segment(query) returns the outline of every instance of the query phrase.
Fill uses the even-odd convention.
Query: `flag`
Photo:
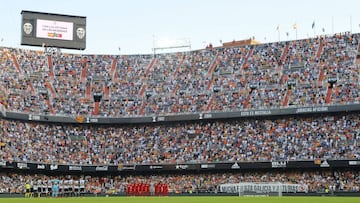
[[[77,121],[79,123],[83,123],[84,121],[84,117],[79,115],[75,117],[75,121]]]
[[[6,108],[1,102],[0,105],[0,115],[1,113],[3,117],[6,117]]]
[[[297,30],[295,29],[297,29],[297,24],[295,22],[293,25],[293,29]]]
[[[312,25],[312,29],[314,29],[315,25],[315,21],[313,21]]]
[[[279,31],[279,25],[277,25],[276,30]]]
[[[325,28],[322,28],[322,31],[325,32]]]

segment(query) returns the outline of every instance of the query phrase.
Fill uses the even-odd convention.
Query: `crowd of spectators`
[[[50,196],[49,191],[51,193],[52,181],[59,181],[60,195],[64,192],[63,187],[75,191],[75,188],[82,193],[99,194],[126,194],[127,185],[137,183],[155,184],[159,183],[166,184],[170,193],[216,193],[220,192],[219,187],[221,184],[246,182],[280,182],[285,183],[306,185],[309,192],[324,192],[327,188],[331,191],[343,191],[360,192],[360,176],[359,171],[333,171],[327,170],[314,172],[310,171],[303,171],[281,172],[277,171],[269,172],[258,172],[216,173],[191,174],[143,175],[137,175],[117,176],[109,175],[105,177],[101,177],[88,175],[53,175],[51,176],[39,174],[32,174],[0,173],[0,193],[24,193],[25,189],[25,183],[29,183],[45,196]]]
[[[288,117],[272,119],[253,119],[225,121],[207,121],[187,123],[161,124],[146,124],[119,126],[110,126],[68,125],[58,123],[42,123],[6,120],[1,119],[0,138],[2,145],[0,151],[0,160],[12,161],[39,162],[51,164],[143,164],[166,163],[236,161],[312,160],[317,159],[360,159],[360,126],[359,113],[349,113],[336,115],[299,117]]]
[[[42,52],[22,49],[0,48],[0,89],[6,96],[5,101],[8,111],[31,113],[42,113],[63,114],[71,116],[85,115],[118,117],[129,116],[156,115],[217,111],[229,111],[245,109],[279,108],[294,105],[304,106],[359,103],[359,70],[356,63],[359,34],[343,33],[330,36],[321,36],[305,39],[239,47],[223,47],[185,52],[150,55],[123,55],[119,56],[99,55],[82,55],[59,53],[49,55]],[[98,107],[94,104],[94,95],[103,96]],[[329,78],[335,78],[335,83],[331,88],[328,82]]]
[[[304,106],[323,105],[327,103],[334,104],[346,104],[355,102],[359,103],[359,70],[356,64],[354,64],[357,55],[358,43],[358,37],[348,34],[336,35],[332,37],[326,37],[326,36],[318,38],[314,44],[311,39],[303,40],[308,43],[296,43],[296,46],[303,47],[304,52],[295,54],[294,51],[290,52],[302,58],[300,61],[302,69],[297,67],[300,65],[294,64],[289,64],[288,78],[298,83],[296,87],[292,89],[289,99],[289,105],[300,105]],[[332,88],[333,93],[330,98],[332,100],[326,101],[326,96],[329,88]],[[329,80],[330,78],[334,78],[336,82],[333,87],[330,87]],[[307,53],[313,53],[313,57],[305,57]],[[321,52],[315,51],[319,48]],[[317,48],[313,47],[315,43]],[[291,56],[286,57],[291,59]]]
[[[0,103],[5,105],[8,111],[36,114],[46,113],[63,115],[136,116],[159,114],[174,114],[213,111],[229,111],[245,109],[280,108],[292,105],[309,106],[331,104],[351,104],[360,102],[360,72],[356,62],[359,34],[342,33],[332,36],[321,36],[311,39],[227,48],[222,47],[181,53],[150,55],[125,55],[121,56],[64,54],[46,55],[42,52],[20,49],[0,48]],[[360,113],[343,113],[336,115],[274,118],[270,119],[257,119],[212,121],[166,124],[142,124],[122,126],[97,126],[28,122],[0,119],[0,160],[48,163],[54,164],[140,164],[235,161],[270,161],[330,159],[360,159]],[[82,180],[86,182],[86,192],[123,193],[127,184],[137,182],[162,182],[169,185],[169,191],[177,193],[199,191],[216,192],[219,184],[243,182],[283,182],[307,184],[311,192],[330,188],[334,190],[359,191],[359,172],[341,171],[320,172],[254,172],[188,175],[124,176],[109,177],[25,175],[12,173],[0,175],[0,192],[23,193],[25,183],[61,179]],[[97,112],[94,103],[93,95],[103,96]],[[328,79],[336,79],[335,84],[330,85]]]

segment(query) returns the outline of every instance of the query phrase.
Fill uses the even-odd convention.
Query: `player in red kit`
[[[163,194],[164,196],[168,196],[168,184],[164,184],[163,187]]]
[[[148,196],[150,195],[150,185],[151,184],[147,183],[145,185],[145,195]]]
[[[134,183],[136,184],[133,184],[133,192],[135,196],[137,196],[139,191],[138,189],[139,187],[138,188],[138,183]]]
[[[132,195],[132,191],[134,190],[132,190],[133,188],[132,184],[128,183],[127,186],[127,195],[130,196]]]

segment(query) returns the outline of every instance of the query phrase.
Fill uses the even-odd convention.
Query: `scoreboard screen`
[[[47,13],[36,12],[30,11],[21,11],[22,18],[21,31],[21,45],[40,46],[53,47],[73,49],[84,50],[86,47],[86,17],[78,16],[67,15]]]

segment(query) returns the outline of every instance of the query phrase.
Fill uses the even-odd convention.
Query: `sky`
[[[0,0],[1,9],[0,16],[0,46],[33,49],[37,47],[20,46],[21,28],[21,10],[83,16],[87,16],[87,36],[86,49],[82,51],[62,49],[62,52],[85,54],[152,54],[153,46],[161,41],[178,41],[184,39],[190,41],[191,50],[201,49],[210,43],[217,47],[223,42],[253,38],[263,43],[278,41],[301,39],[323,34],[330,34],[350,31],[354,33],[360,32],[360,0],[299,0],[295,1],[289,0],[153,0],[149,1],[143,0],[63,0],[59,1],[39,0]],[[179,49],[169,49],[170,53]],[[293,29],[296,23],[297,30]]]

